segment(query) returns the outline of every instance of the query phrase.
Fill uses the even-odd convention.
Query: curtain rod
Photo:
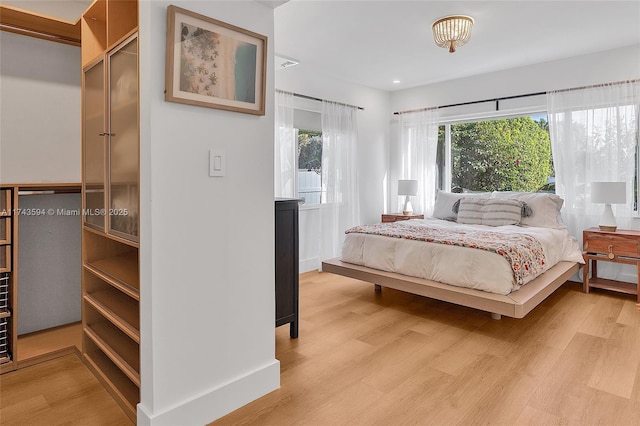
[[[392,113],[398,115],[407,113],[432,110],[438,109],[482,103],[491,102],[496,102],[496,111],[499,111],[499,101],[543,95],[553,92],[561,92],[586,89],[591,88],[601,87],[618,84],[633,83],[640,81],[640,80],[629,80],[616,82],[591,85],[546,92],[538,92],[519,95],[510,96],[474,101],[465,102],[440,106],[422,108],[397,112]]]
[[[422,108],[397,112],[392,113],[395,115],[398,115],[407,113],[424,111],[460,106],[476,104],[490,102],[496,102],[496,111],[499,110],[499,101],[520,98],[543,95],[544,95],[548,92],[537,92],[535,93],[531,93],[519,95],[510,96],[494,98],[482,100],[473,101],[451,104],[433,107]]]
[[[627,80],[609,83],[604,83],[579,87],[566,89],[554,90],[547,92],[548,93],[554,93],[585,89],[592,88],[602,87],[615,85],[619,84],[623,84],[640,82],[640,79],[634,79],[630,80]]]
[[[356,108],[359,110],[364,110],[364,108],[359,106],[356,106],[344,103],[330,101],[315,97],[313,97],[306,95],[300,94],[293,92],[289,92],[281,90],[276,90],[283,93],[288,93],[296,97],[321,102],[331,102],[340,105]]]

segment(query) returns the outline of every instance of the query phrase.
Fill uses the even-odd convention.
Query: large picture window
[[[437,181],[439,189],[455,192],[486,191],[545,191],[554,192],[554,173],[548,124],[545,113],[533,116],[496,119],[441,125],[439,131],[437,164],[439,175]]]

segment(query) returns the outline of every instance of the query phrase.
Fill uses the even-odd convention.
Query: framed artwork
[[[259,115],[265,115],[266,62],[267,58],[267,37],[175,6],[169,5],[167,11],[167,32],[165,85],[165,101],[181,103]]]

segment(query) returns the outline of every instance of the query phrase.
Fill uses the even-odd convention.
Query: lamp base
[[[404,214],[402,215],[411,215],[413,212],[412,206],[410,200],[410,196],[408,195],[406,195],[402,213]]]
[[[603,214],[599,222],[599,227],[601,231],[610,232],[616,232],[617,226],[610,203],[605,203]]]

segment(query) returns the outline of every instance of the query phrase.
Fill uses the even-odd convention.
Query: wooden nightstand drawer
[[[606,235],[599,235],[595,236],[585,233],[584,250],[589,253],[598,253],[606,255],[610,255],[611,254],[616,257],[620,256],[633,257],[640,257],[640,247],[638,239],[629,239],[622,236]]]

